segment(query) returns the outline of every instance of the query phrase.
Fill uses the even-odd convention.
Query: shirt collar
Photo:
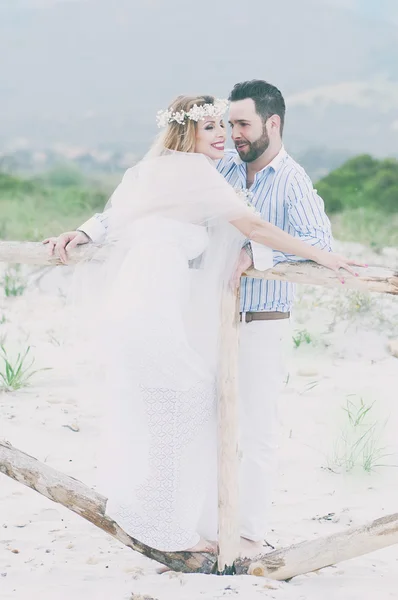
[[[287,153],[283,145],[282,146],[278,154],[260,171],[258,172],[260,173],[266,169],[271,168],[275,171],[277,171],[279,167],[287,155]],[[238,153],[234,158],[234,162],[238,165],[247,164],[239,157]]]

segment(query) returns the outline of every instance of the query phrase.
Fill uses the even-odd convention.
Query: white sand
[[[359,302],[342,287],[341,291],[326,291],[320,288],[300,288],[294,316],[293,333],[306,329],[313,341],[292,350],[289,379],[280,402],[281,435],[280,464],[269,541],[278,547],[336,532],[397,511],[398,503],[398,404],[397,399],[398,361],[386,349],[388,338],[398,337],[398,299],[372,295],[370,304],[360,296]],[[392,547],[283,583],[251,577],[222,577],[199,575],[155,574],[158,565],[126,548],[79,517],[0,474],[0,599],[81,600],[126,600],[132,597],[160,600],[192,600],[237,597],[247,600],[264,597],[285,600],[315,600],[373,598],[398,598],[398,547]],[[6,335],[5,343],[11,353],[30,344],[38,367],[53,367],[33,377],[31,387],[13,393],[0,393],[0,437],[50,465],[91,485],[95,480],[95,442],[99,425],[99,413],[96,398],[89,393],[77,393],[70,376],[73,370],[72,361],[65,363],[65,349],[69,343],[63,320],[63,298],[54,292],[66,281],[60,269],[41,280],[40,287],[31,286],[20,299],[0,298],[0,322],[3,314],[8,321],[0,326],[0,340]],[[343,410],[348,396],[356,404],[361,396],[366,403],[375,403],[368,415],[368,423],[380,431],[373,453],[389,454],[375,461],[389,466],[375,468],[369,474],[360,465],[348,473],[334,464],[333,457],[341,446],[341,436],[349,422]],[[392,250],[376,257],[353,245],[344,249],[358,256],[365,255],[371,264],[398,264],[398,253]]]

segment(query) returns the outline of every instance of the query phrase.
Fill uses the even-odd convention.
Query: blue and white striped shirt
[[[313,246],[317,246],[322,249],[331,250],[332,239],[330,222],[325,213],[323,201],[318,195],[304,169],[293,160],[282,147],[277,156],[263,169],[256,174],[250,190],[252,197],[251,202],[264,219]],[[241,278],[241,308],[242,312],[259,311],[277,311],[286,312],[290,310],[294,299],[294,284],[276,281],[247,278]],[[224,157],[217,165],[217,169],[235,189],[246,189],[246,164],[241,161],[236,151],[227,151]],[[108,216],[106,211],[101,214],[97,214],[78,229],[83,231],[95,242],[100,240],[106,233]],[[296,257],[273,251],[273,265],[291,259],[300,260]],[[255,244],[253,244],[254,265],[256,266],[256,255]]]
[[[324,203],[313,187],[311,180],[302,167],[292,159],[283,147],[278,155],[263,169],[256,174],[252,185],[249,189],[252,195],[251,202],[263,219],[277,226],[292,235],[313,246],[317,246],[322,249],[331,250],[332,238],[330,222],[324,210]],[[260,311],[277,311],[286,312],[291,309],[294,297],[294,284],[276,281],[247,278],[241,278],[241,312]],[[239,157],[236,151],[228,151],[217,166],[218,170],[233,187],[246,189],[246,180],[247,176],[246,165]],[[273,265],[288,260],[300,260],[296,257],[273,251]]]

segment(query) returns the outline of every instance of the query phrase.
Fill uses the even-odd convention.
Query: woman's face
[[[225,126],[222,118],[216,117],[205,117],[205,119],[198,121],[196,129],[196,134],[195,153],[201,153],[214,160],[218,160],[223,157],[226,137],[225,130]]]

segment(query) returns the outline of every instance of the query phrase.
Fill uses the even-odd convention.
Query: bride
[[[164,131],[146,157],[126,174],[110,200],[108,236],[110,253],[101,273],[102,288],[96,341],[104,366],[104,390],[106,413],[103,442],[102,491],[108,498],[107,512],[131,536],[154,548],[165,551],[215,551],[216,529],[217,496],[211,486],[217,461],[215,457],[215,417],[217,393],[217,368],[221,297],[231,283],[241,248],[247,238],[280,251],[315,261],[337,272],[341,268],[353,272],[350,266],[356,263],[308,245],[261,219],[234,190],[216,170],[214,161],[222,158],[226,136],[223,118],[227,104],[210,96],[194,97],[180,96],[157,118]]]

